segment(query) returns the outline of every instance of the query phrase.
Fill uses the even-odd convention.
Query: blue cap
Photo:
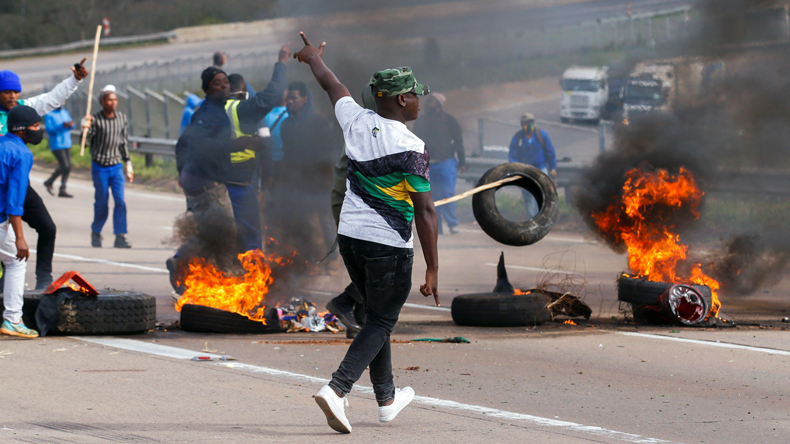
[[[16,73],[8,70],[0,71],[0,91],[14,91],[21,92],[22,89],[19,77]]]

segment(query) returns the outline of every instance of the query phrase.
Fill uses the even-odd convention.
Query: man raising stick
[[[340,251],[350,276],[366,304],[366,322],[350,346],[344,359],[328,384],[315,395],[316,401],[325,414],[330,428],[343,433],[350,433],[352,429],[344,411],[349,402],[345,398],[368,365],[382,423],[390,421],[414,398],[414,390],[408,387],[398,390],[394,387],[391,360],[390,335],[411,289],[413,250],[412,219],[415,219],[427,267],[425,282],[419,289],[425,297],[433,295],[438,306],[437,277],[438,273],[437,216],[431,197],[429,181],[429,157],[423,142],[408,130],[405,122],[417,119],[419,111],[419,96],[429,93],[428,87],[417,83],[410,68],[405,67],[380,71],[374,74],[370,82],[377,106],[376,112],[362,108],[351,98],[348,90],[325,65],[321,58],[324,42],[318,49],[311,45],[304,33],[300,34],[306,46],[293,56],[309,65],[320,86],[328,93],[344,136],[348,158],[348,189],[343,202],[338,230]]]

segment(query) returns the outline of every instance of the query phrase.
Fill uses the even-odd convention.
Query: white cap
[[[103,87],[101,91],[104,92],[116,92],[116,89],[114,85],[110,84],[107,85]]]

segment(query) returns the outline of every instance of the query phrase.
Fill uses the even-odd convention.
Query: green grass
[[[155,156],[152,166],[145,166],[145,156],[143,155],[132,153],[131,158],[134,169],[134,179],[135,183],[149,184],[163,188],[172,189],[172,185],[178,178],[175,160],[168,158],[163,158]],[[45,139],[41,144],[33,146],[29,146],[34,156],[34,160],[40,165],[56,166],[57,162],[48,145],[48,140]],[[79,154],[80,148],[78,144],[72,147],[72,165],[74,170],[86,172],[90,171],[91,165],[91,159],[89,150],[86,146],[85,155],[81,157]]]

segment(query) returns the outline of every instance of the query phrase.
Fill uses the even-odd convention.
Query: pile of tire
[[[97,335],[142,333],[154,329],[156,322],[156,301],[154,297],[140,293],[107,291],[95,298],[83,297],[68,299],[61,304],[58,319],[49,331],[48,335]],[[28,327],[36,328],[35,314],[42,297],[41,293],[25,293],[24,298],[23,315],[22,319]],[[0,310],[3,310],[3,298],[0,296]]]
[[[551,319],[551,314],[547,308],[549,297],[538,292],[534,292],[529,294],[517,295],[510,293],[486,293],[461,295],[454,298],[451,305],[451,313],[453,321],[459,325],[485,327],[510,327],[538,325]]]
[[[675,284],[671,283],[651,281],[645,279],[622,275],[617,282],[618,300],[630,304],[635,321],[642,323],[666,323],[666,318],[659,314],[661,302],[661,296],[671,288]],[[709,286],[692,284],[688,286],[693,288],[699,292],[708,304],[708,306],[712,306],[712,294]]]
[[[473,210],[476,221],[484,232],[497,241],[503,244],[513,246],[524,246],[536,243],[547,235],[555,223],[559,213],[559,198],[554,184],[551,178],[538,169],[530,165],[519,163],[508,163],[492,168],[481,177],[476,186],[483,186],[510,177],[516,176],[520,179],[478,193],[473,196]],[[516,222],[504,218],[497,207],[495,197],[496,191],[505,186],[514,186],[522,188],[533,195],[538,204],[539,211],[531,220]]]

